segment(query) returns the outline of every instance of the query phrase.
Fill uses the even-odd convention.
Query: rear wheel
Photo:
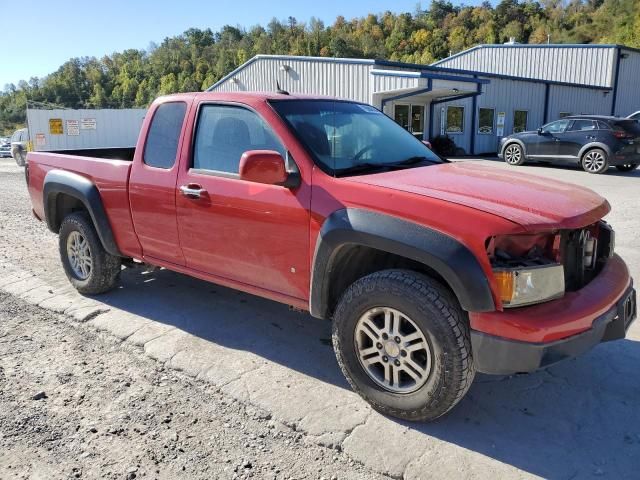
[[[368,275],[351,285],[341,299],[334,315],[333,342],[338,362],[345,376],[356,392],[382,413],[408,420],[433,420],[445,414],[463,398],[475,376],[466,316],[451,293],[436,281],[417,272],[402,270],[386,270]]]
[[[586,172],[596,174],[600,174],[606,172],[608,168],[608,158],[606,153],[604,150],[595,148],[584,153],[581,162],[582,167]]]
[[[519,144],[515,143],[510,143],[512,144],[507,145],[504,151],[504,159],[507,164],[514,166],[518,166],[523,164],[525,160],[523,150]]]
[[[121,258],[110,254],[105,250],[89,217],[83,213],[73,213],[65,218],[61,225],[59,235],[59,249],[62,263],[68,279],[79,292],[85,294],[97,294],[106,292],[114,287],[121,268]]]
[[[635,170],[638,166],[638,164],[630,163],[632,164],[617,165],[616,167],[619,171],[623,172],[627,172]]]

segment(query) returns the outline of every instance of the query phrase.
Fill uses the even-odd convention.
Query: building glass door
[[[410,132],[418,139],[423,139],[424,131],[424,119],[425,107],[424,105],[404,104],[396,104],[394,111],[394,119],[397,123]]]

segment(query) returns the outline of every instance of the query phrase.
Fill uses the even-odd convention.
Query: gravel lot
[[[329,344],[330,326],[278,304],[165,271],[126,270],[122,276],[122,288],[94,299],[81,297],[69,287],[58,261],[57,238],[31,216],[22,172],[11,159],[0,159],[0,291],[0,362],[0,478],[231,478],[248,475],[257,478],[375,478],[386,476],[397,478],[530,478],[637,477],[640,465],[640,321],[633,326],[627,340],[601,345],[583,357],[531,375],[514,377],[478,376],[466,399],[448,416],[432,424],[404,424],[377,414],[349,390],[337,367]],[[614,208],[608,219],[617,231],[617,251],[627,260],[634,276],[640,279],[640,171],[625,175],[592,176],[578,170],[528,166],[519,170],[583,184],[606,196]],[[41,391],[47,398],[32,399]]]

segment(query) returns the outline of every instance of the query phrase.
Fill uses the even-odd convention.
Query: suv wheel
[[[97,294],[106,292],[114,287],[121,268],[121,258],[112,255],[105,251],[92,223],[86,214],[80,213],[73,213],[65,218],[61,225],[59,233],[59,249],[62,263],[68,279],[79,292],[85,294]]]
[[[404,270],[385,270],[368,275],[351,285],[341,299],[334,315],[333,332],[333,343],[339,365],[353,389],[377,410],[385,414],[408,420],[433,420],[445,414],[461,400],[471,385],[475,374],[466,316],[451,293],[436,281],[416,272]]]
[[[515,143],[511,143],[505,148],[504,153],[504,159],[507,164],[514,166],[518,166],[523,164],[525,160],[524,155],[522,148],[519,144]]]
[[[586,172],[596,174],[600,174],[606,172],[608,168],[608,160],[606,152],[604,150],[596,148],[597,149],[592,149],[583,154],[581,162],[582,167]]]
[[[619,171],[623,172],[627,172],[635,170],[638,166],[638,164],[625,164],[623,165],[617,165],[616,167]]]

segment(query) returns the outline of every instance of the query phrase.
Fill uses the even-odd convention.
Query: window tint
[[[193,168],[232,173],[238,173],[240,159],[243,153],[250,150],[275,150],[285,157],[286,151],[275,135],[262,118],[252,111],[241,107],[213,105],[204,105],[200,111],[198,121],[193,160]]]
[[[567,127],[572,120],[559,120],[546,125],[542,128],[543,132],[550,133],[559,133],[564,132]]]
[[[178,143],[186,110],[186,104],[182,102],[163,103],[156,109],[149,129],[144,152],[144,163],[153,167],[168,169],[174,165],[176,159]]]
[[[621,130],[629,134],[640,135],[640,125],[637,121],[633,120],[621,120],[623,121],[618,121],[613,124],[614,130],[617,131]]]
[[[513,133],[519,133],[527,130],[527,126],[528,112],[523,110],[514,110],[514,122]]]
[[[602,130],[611,130],[611,129],[610,125],[603,121],[598,121],[597,124],[598,124],[598,128]]]
[[[485,108],[481,108],[480,107],[478,117],[479,115],[478,132],[480,134],[492,134],[494,126],[494,117],[495,113],[494,109]]]
[[[569,131],[577,131],[592,130],[596,129],[596,124],[594,121],[590,120],[574,120],[573,124],[570,126]]]
[[[464,129],[464,107],[458,106],[448,106],[446,114],[446,132],[455,134],[458,133],[463,133]]]

